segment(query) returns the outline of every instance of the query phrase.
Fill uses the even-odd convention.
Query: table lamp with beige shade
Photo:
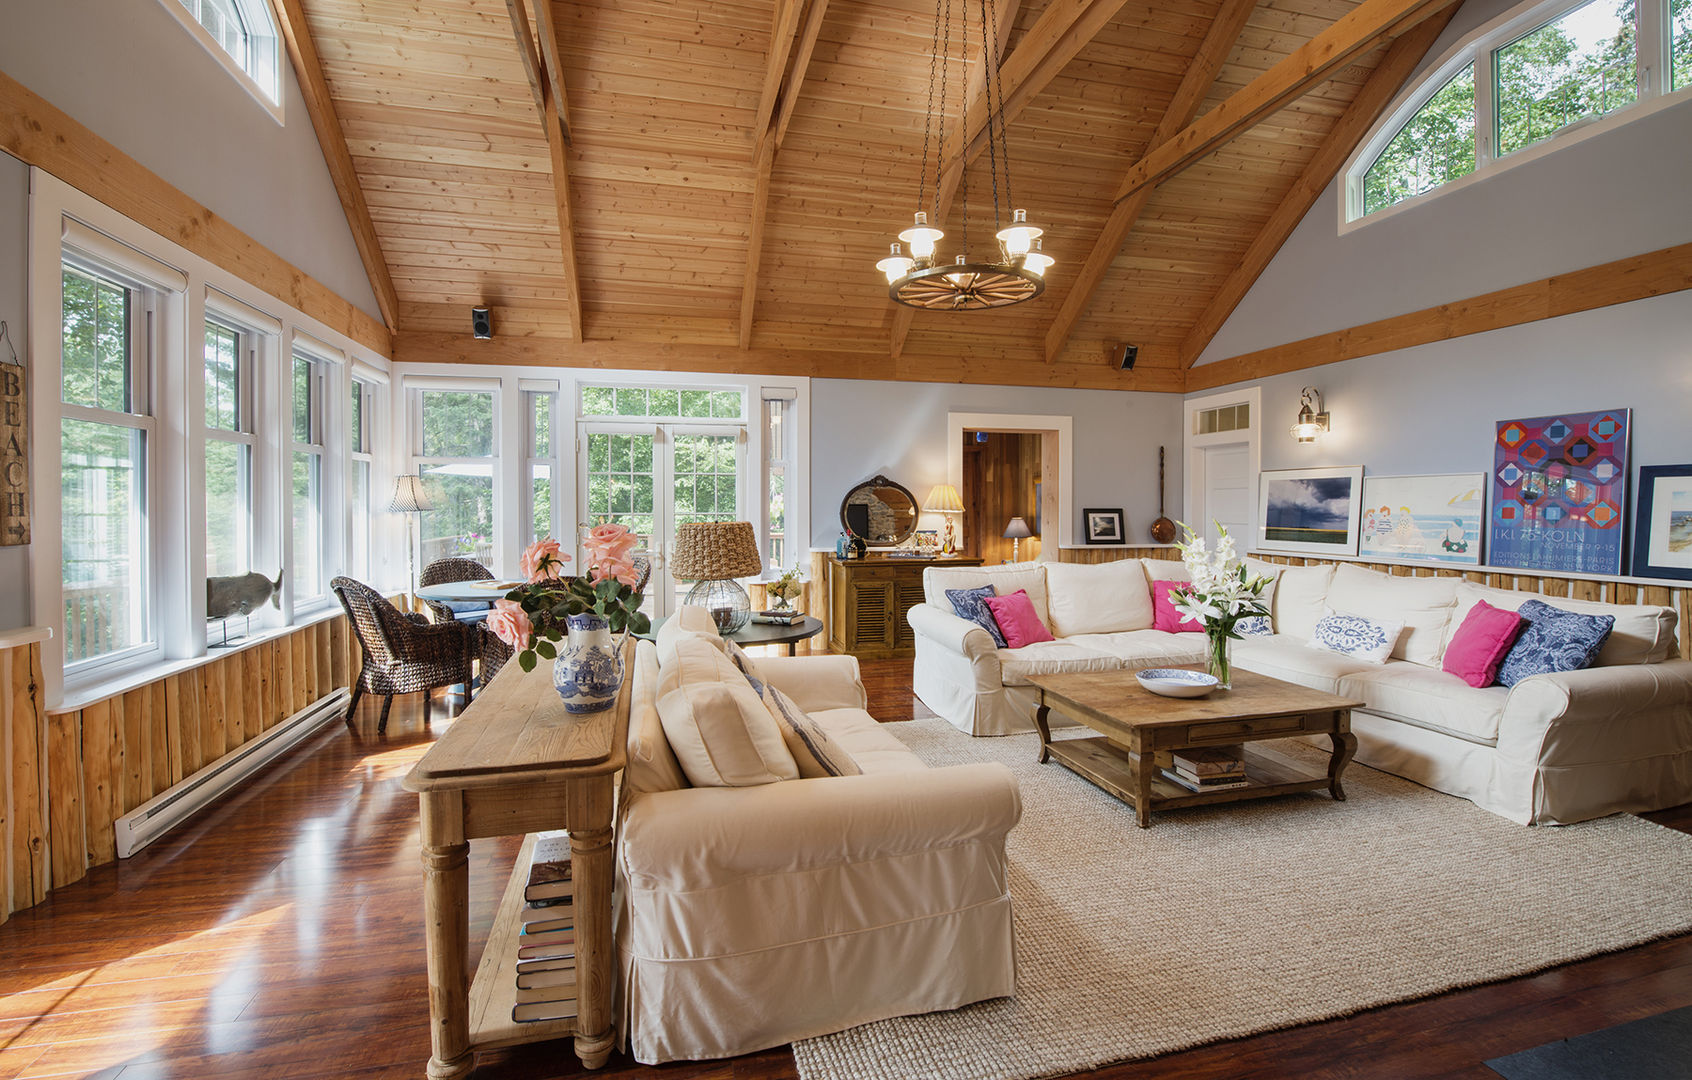
[[[683,603],[707,608],[722,634],[731,634],[741,629],[750,621],[751,607],[749,594],[735,579],[758,575],[763,570],[753,526],[750,522],[699,522],[681,524],[676,532],[669,564],[672,575],[678,581],[696,581]]]
[[[1024,518],[1020,516],[1011,517],[1002,537],[1013,539],[1013,554],[1011,562],[1019,562],[1019,549],[1020,539],[1033,537],[1034,533]]]
[[[955,555],[956,551],[954,517],[963,513],[964,508],[957,490],[952,484],[939,484],[932,489],[923,507],[924,512],[943,514],[945,525],[941,553],[945,556]]]
[[[435,509],[427,493],[420,476],[415,474],[404,474],[396,477],[393,495],[388,510],[407,514],[407,567],[408,571],[407,588],[414,596],[416,588],[415,565],[415,538],[413,532],[416,520],[414,516]]]

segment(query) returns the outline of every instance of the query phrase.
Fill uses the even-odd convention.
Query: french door
[[[642,610],[654,619],[671,614],[692,583],[675,583],[668,570],[667,555],[678,524],[695,522],[747,520],[746,431],[743,425],[582,422],[578,429],[580,522],[589,527],[604,522],[624,524],[641,539],[637,550],[652,560],[652,573]]]

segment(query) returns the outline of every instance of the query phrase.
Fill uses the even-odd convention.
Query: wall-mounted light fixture
[[[1329,431],[1329,415],[1325,410],[1320,392],[1312,387],[1305,387],[1301,392],[1301,406],[1297,421],[1290,430],[1299,443],[1310,443]]]

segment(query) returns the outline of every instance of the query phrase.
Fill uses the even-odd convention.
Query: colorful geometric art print
[[[1621,574],[1629,458],[1630,409],[1507,420],[1497,424],[1488,560],[1491,565],[1556,572]]]

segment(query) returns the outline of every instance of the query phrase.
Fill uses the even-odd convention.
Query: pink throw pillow
[[[1040,620],[1025,589],[1020,589],[1013,593],[1001,596],[988,596],[983,598],[1006,641],[1007,647],[1013,649],[1036,643],[1055,640],[1053,636]]]
[[[1160,580],[1152,582],[1152,591],[1154,606],[1154,620],[1153,629],[1174,633],[1203,632],[1203,625],[1196,620],[1183,616],[1175,607],[1170,595],[1171,589],[1184,588],[1190,583]]]
[[[1442,670],[1460,677],[1471,687],[1482,688],[1495,684],[1501,663],[1513,646],[1526,620],[1516,613],[1494,607],[1481,600],[1473,607],[1447,645],[1442,662]]]

